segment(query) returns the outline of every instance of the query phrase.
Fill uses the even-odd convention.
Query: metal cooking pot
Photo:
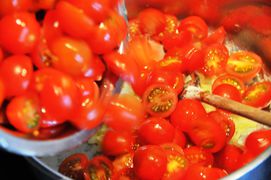
[[[28,157],[27,159],[33,166],[35,171],[38,175],[39,179],[50,179],[70,179],[58,173],[58,167],[64,158],[74,153],[83,152],[87,154],[91,157],[95,152],[96,148],[95,146],[91,146],[85,143],[76,148],[59,154],[54,156],[38,157]],[[271,179],[271,146],[263,153],[250,163],[238,170],[229,175],[223,179],[228,180],[226,179],[233,180],[237,179],[244,180],[249,180],[253,179],[262,180]],[[242,0],[236,1],[239,5],[242,3],[246,4],[247,3],[264,3],[265,5],[271,1],[269,0]],[[129,11],[129,4],[132,4],[135,8],[135,0],[128,0],[128,13]],[[249,41],[251,46],[251,42],[248,40],[246,38],[250,39],[250,36],[247,36],[244,40],[246,44]],[[121,7],[120,11],[125,13],[125,8]],[[212,2],[212,0],[208,0],[205,2]],[[266,57],[264,52],[263,56]],[[228,1],[234,1],[230,0]]]

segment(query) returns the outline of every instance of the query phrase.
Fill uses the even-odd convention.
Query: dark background
[[[0,179],[3,180],[19,180],[23,179],[32,180],[38,180],[38,179],[35,175],[33,170],[31,166],[27,161],[25,158],[12,154],[9,153],[1,149],[0,150]]]

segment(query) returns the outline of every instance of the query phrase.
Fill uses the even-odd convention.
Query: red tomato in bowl
[[[238,102],[241,102],[242,101],[242,97],[241,93],[238,89],[233,86],[229,84],[222,84],[220,85],[219,85],[215,88],[213,89],[212,93],[226,98],[234,100]]]
[[[213,83],[212,87],[212,91],[213,90],[218,86],[222,84],[229,84],[237,88],[241,93],[242,94],[244,93],[245,89],[245,85],[243,81],[240,78],[227,74],[219,76]]]
[[[213,154],[200,147],[196,146],[191,146],[184,149],[184,153],[186,158],[189,162],[191,164],[199,164],[205,166],[212,166],[214,161],[214,159]]]

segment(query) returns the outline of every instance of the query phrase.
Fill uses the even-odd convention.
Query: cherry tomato
[[[134,152],[129,152],[131,153],[127,153],[122,155],[117,156],[113,161],[114,170],[118,172],[128,168],[133,168],[133,160]]]
[[[2,48],[0,48],[0,61],[1,63],[4,57],[4,54]]]
[[[201,17],[197,16],[190,16],[181,20],[178,29],[180,32],[184,30],[186,30],[192,33],[194,39],[202,40],[203,39],[207,37],[208,33],[208,27],[204,20]]]
[[[187,140],[185,134],[184,135],[183,131],[180,130],[176,128],[175,129],[174,137],[172,142],[178,145],[183,148],[186,146],[187,142]]]
[[[214,158],[212,154],[204,149],[200,147],[196,146],[191,146],[184,149],[184,153],[186,158],[189,162],[191,164],[198,164],[204,166],[212,166],[214,161]]]
[[[129,58],[127,55],[118,53],[114,51],[110,53],[105,55],[104,54],[104,59],[109,69],[124,80],[133,84],[135,83],[136,79],[139,75],[139,70],[135,61],[129,59]]]
[[[254,84],[247,89],[244,94],[242,103],[252,106],[260,108],[266,107],[270,102],[271,100],[271,82],[265,81],[263,82],[259,82]]]
[[[72,115],[76,112],[76,108],[80,105],[79,99],[80,95],[75,80],[68,75],[60,71],[50,68],[45,68],[34,72],[33,85],[35,90],[39,93],[41,106],[43,107],[45,112],[50,116],[60,122],[63,122],[68,119],[72,117]]]
[[[175,134],[174,128],[166,119],[160,118],[153,118],[155,117],[145,120],[141,125],[138,130],[137,133],[140,143],[145,144],[149,144],[158,145],[160,144],[172,142]]]
[[[71,132],[73,132],[74,128],[71,127],[71,125],[65,124],[60,124],[62,125],[57,125],[50,127],[42,128],[42,126],[36,131],[33,134],[34,139],[42,140],[46,140],[51,139],[62,137],[62,136],[67,134]]]
[[[26,133],[30,133],[39,128],[40,121],[40,109],[39,100],[36,94],[31,94],[30,93],[23,95],[14,97],[9,103],[6,111],[9,122],[17,129],[22,132]]]
[[[76,76],[83,76],[88,69],[88,67],[89,67],[93,57],[92,52],[90,48],[86,42],[68,37],[63,36],[56,39],[51,43],[51,47],[50,48],[52,52],[56,57],[56,58],[52,63],[53,67],[71,75]]]
[[[226,67],[229,55],[227,48],[222,44],[220,44],[216,43],[218,44],[213,44],[207,47],[206,49],[204,61],[204,65],[202,69],[201,70],[204,74],[208,76],[219,75],[223,73],[225,68]]]
[[[89,162],[85,170],[84,171],[84,180],[101,179],[111,179],[113,175],[113,165],[111,161],[105,156],[103,155],[99,155],[101,156],[96,156],[92,159]]]
[[[0,21],[0,43],[4,49],[12,53],[17,54],[23,54],[32,52],[34,48],[37,44],[39,42],[40,34],[40,28],[39,24],[36,20],[34,14],[32,14],[28,12],[22,12],[24,11],[20,12],[15,12],[11,14],[9,14],[3,17]]]
[[[180,72],[178,73],[183,72],[184,66],[183,62],[178,56],[173,54],[174,55],[169,54],[170,50],[169,50],[165,56],[161,61],[156,62],[156,67],[159,69],[166,71],[178,72]],[[174,47],[173,49],[175,49]]]
[[[31,60],[28,56],[22,55],[14,55],[7,57],[0,65],[0,75],[3,81],[5,88],[5,95],[8,97],[14,96],[22,94],[27,91],[28,86],[29,86],[33,71]]]
[[[2,105],[2,103],[5,98],[5,89],[3,80],[0,78],[0,108]]]
[[[136,175],[139,179],[143,179],[154,180],[161,179],[166,171],[167,167],[167,157],[164,151],[161,147],[154,145],[145,145],[147,146],[142,146],[138,148],[135,152],[133,160],[134,164],[134,171]]]
[[[87,70],[86,71],[84,75],[86,77],[91,78],[98,81],[101,81],[105,72],[106,69],[105,65],[99,56],[95,55],[90,62],[90,63]]]
[[[183,90],[184,84],[184,76],[182,73],[178,72],[167,71],[159,70],[155,70],[151,72],[147,81],[147,86],[151,85],[152,84],[158,83],[167,84],[173,88],[176,92],[178,94]]]
[[[56,10],[54,9],[55,10],[50,10],[46,12],[43,22],[42,26],[43,34],[44,37],[48,44],[49,44],[56,38],[62,36],[63,33],[61,27],[60,29],[60,25],[58,15]]]
[[[157,117],[168,117],[175,109],[178,99],[177,94],[174,89],[169,86],[165,84],[157,83],[150,85],[145,91],[143,95],[143,106],[146,111],[151,115]]]
[[[132,151],[135,143],[135,140],[133,135],[131,132],[119,131],[112,130],[108,130],[105,134],[104,136],[101,144],[102,150],[103,153],[108,156],[116,156],[127,153]]]
[[[80,153],[76,153],[76,154],[71,155],[64,159],[64,161],[60,164],[59,168],[59,172],[73,179],[83,180],[84,178],[84,170],[87,166],[88,162],[88,157],[84,154]]]
[[[184,156],[183,152],[180,153],[179,151],[168,149],[166,149],[167,161],[167,171],[165,172],[163,177],[162,180],[177,180],[182,179],[185,173],[185,172],[189,165],[189,163],[185,156]],[[163,147],[164,148],[165,148],[164,144]]]
[[[139,98],[134,95],[124,94],[122,95],[117,95],[113,97],[110,103],[107,107],[104,119],[104,123],[111,128],[116,130],[125,131],[132,131],[138,128],[140,124],[144,119],[145,113],[144,108]]]
[[[241,93],[238,89],[233,86],[229,84],[223,84],[219,85],[215,88],[214,89],[212,92],[214,94],[224,97],[240,102],[242,101],[242,97]]]
[[[185,175],[184,178],[186,180],[202,180],[206,179],[215,180],[219,179],[227,175],[226,171],[218,168],[212,167],[205,167],[201,165],[195,164],[196,165],[189,166],[188,170],[187,170]]]
[[[248,151],[252,152],[255,156],[257,156],[263,152],[265,150],[271,145],[271,130],[263,129],[261,130],[255,131],[249,134],[246,139],[245,141],[245,145],[248,150]]]
[[[178,128],[186,132],[190,128],[192,121],[196,120],[202,117],[202,116],[206,116],[206,112],[200,101],[195,100],[191,99],[183,99],[178,102],[176,108],[172,114],[171,113],[170,119],[171,123],[177,128]]]
[[[226,142],[226,135],[224,129],[214,120],[212,118],[205,115],[206,116],[199,117],[199,119],[190,124],[192,125],[188,131],[188,134],[192,141],[194,143],[198,146],[212,153],[220,151],[224,146]]]
[[[226,135],[227,141],[228,142],[230,141],[233,136],[235,132],[235,125],[233,121],[230,116],[230,113],[217,109],[217,110],[209,112],[208,115],[209,116],[219,123],[224,130]]]
[[[90,34],[88,39],[87,40],[90,46],[94,53],[99,54],[103,54],[108,53],[110,52],[120,44],[121,40],[125,38],[127,31],[126,23],[125,22],[122,16],[119,15],[115,12],[111,12],[110,16],[103,22],[98,25],[94,26],[92,33]]]
[[[232,54],[230,56],[227,63],[226,70],[229,74],[237,77],[245,81],[249,81],[256,76],[257,73],[261,70],[262,66],[262,60],[259,56],[252,52],[244,51],[240,51]]]
[[[139,27],[142,32],[151,36],[154,35],[159,34],[159,33],[164,31],[166,24],[166,19],[163,13],[160,11],[156,9],[152,8],[148,8],[143,10],[138,14],[139,23]]]
[[[245,90],[245,86],[243,81],[237,77],[231,75],[225,74],[220,76],[213,82],[212,89],[213,90],[218,86],[222,84],[228,84],[233,86],[238,89],[241,93],[242,94],[243,94]]]
[[[255,159],[256,157],[254,154],[246,149],[244,149],[242,153],[238,159],[237,168],[238,169],[246,165]]]
[[[88,104],[92,104],[96,102],[98,100],[99,96],[99,88],[96,82],[89,78],[78,78],[80,79],[76,79],[76,84],[80,92],[80,98],[81,106],[87,106]]]
[[[203,38],[203,43],[206,45],[210,45],[218,43],[221,44],[223,44],[225,41],[227,33],[224,28],[225,27],[221,26],[219,27],[212,32],[209,36],[204,39]]]
[[[158,35],[151,37],[155,40],[159,42],[161,41],[162,43],[165,39],[169,38],[174,35],[177,35],[177,29],[179,22],[179,21],[176,16],[169,14],[164,14],[165,18],[165,26],[164,31],[160,32]]]
[[[60,24],[60,27],[64,32],[73,37],[77,37],[84,38],[88,37],[92,31],[94,26],[94,21],[84,13],[81,9],[66,1],[59,1],[56,6],[56,14]]]
[[[139,22],[138,18],[136,18],[128,20],[128,33],[131,39],[132,39],[138,36],[142,36],[143,35],[139,27]]]
[[[40,9],[47,10],[52,9],[55,5],[57,1],[58,0],[37,0],[39,1],[34,1],[34,8],[38,10]]]
[[[32,9],[32,2],[33,4],[32,0],[15,0],[17,1],[11,0],[1,0],[0,3],[0,16],[2,17],[4,15],[12,13],[16,11],[26,11]]]
[[[172,48],[178,47],[181,48],[179,47],[184,47],[186,45],[190,43],[192,43],[192,36],[190,32],[188,31],[181,31],[181,32],[170,35],[170,37],[168,34],[168,37],[164,37],[164,39],[162,39],[162,43],[163,43],[165,49],[168,50]]]
[[[110,0],[65,0],[67,1],[79,8],[83,10],[89,17],[95,21],[95,23],[99,23],[103,21],[109,16],[109,11],[111,7]]]
[[[238,169],[238,167],[237,165],[240,157],[242,153],[242,150],[238,147],[234,145],[230,144],[227,144],[221,151],[215,154],[215,165],[220,168],[224,169],[229,173],[230,173]]]

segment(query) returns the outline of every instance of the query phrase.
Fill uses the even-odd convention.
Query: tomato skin
[[[133,134],[130,132],[125,132],[110,130],[108,130],[105,134],[102,141],[101,148],[102,146],[102,151],[105,155],[110,156],[116,156],[124,154],[132,151],[135,143],[135,140]]]
[[[169,116],[174,110],[176,106],[178,99],[176,91],[168,85],[167,84],[159,83],[155,83],[149,86],[148,86],[144,93],[142,98],[143,100],[143,105],[146,111],[146,112],[155,117],[160,117],[164,118]]]
[[[117,96],[117,95],[113,97],[111,101],[107,107],[104,119],[104,123],[109,127],[115,130],[126,131],[133,131],[138,128],[141,123],[144,119],[145,115],[145,112],[141,102],[137,97],[133,95],[124,94]]]
[[[147,146],[142,146],[138,148],[135,152],[133,160],[134,164],[134,171],[137,177],[140,179],[156,180],[162,178],[162,177],[166,171],[167,165],[167,159],[166,155],[161,147],[154,145],[145,145]]]
[[[180,129],[184,131],[185,132],[187,132],[191,125],[190,123],[195,120],[198,119],[203,116],[206,116],[206,112],[204,108],[200,102],[196,100],[190,99],[183,99],[178,102],[176,108],[172,114],[171,113],[170,120],[171,122],[175,127]]]
[[[255,159],[256,157],[253,153],[246,149],[244,149],[242,153],[238,159],[237,168],[238,166],[237,170],[238,169],[246,165]]]
[[[189,162],[191,164],[198,164],[204,166],[212,166],[214,161],[214,157],[213,157],[212,153],[211,153],[200,147],[196,146],[191,146],[184,149],[184,153],[186,158]]]
[[[84,179],[84,170],[87,166],[88,162],[88,157],[84,154],[80,153],[76,153],[76,154],[71,155],[64,160],[60,165],[58,171],[67,176],[74,179]]]
[[[181,56],[184,66],[184,71],[187,72],[193,72],[200,69],[204,66],[204,50],[200,47],[195,46],[197,45],[188,45],[188,46],[182,49],[180,54],[184,54]]]
[[[8,97],[14,96],[22,94],[27,91],[27,89],[30,83],[31,77],[32,79],[33,69],[31,61],[31,60],[28,56],[22,55],[14,55],[7,57],[0,65],[0,75],[4,83],[5,89],[5,95]]]
[[[32,0],[15,0],[17,1],[9,0],[4,0],[0,1],[0,17],[1,17],[8,14],[12,13],[16,11],[27,11],[31,9],[32,9]]]
[[[9,103],[7,107],[7,111],[6,111],[9,122],[17,129],[22,132],[26,133],[30,133],[38,129],[39,128],[40,120],[40,109],[39,100],[36,94],[31,94],[30,93],[23,95],[14,97]]]
[[[51,44],[50,48],[52,52],[57,58],[53,61],[52,62],[53,67],[60,70],[73,76],[83,76],[88,69],[92,60],[93,57],[92,52],[90,48],[86,42],[68,37],[67,36],[63,36],[54,40]]]
[[[144,144],[148,144],[157,145],[165,143],[172,142],[174,137],[174,128],[167,120],[162,118],[157,118],[153,117],[144,121],[139,128],[137,132],[137,133],[140,143]]]
[[[123,170],[127,168],[133,168],[133,160],[134,152],[129,152],[131,153],[127,153],[122,155],[117,156],[113,161],[113,163],[112,161],[115,171],[117,171],[118,172]]]
[[[230,173],[238,169],[238,167],[237,165],[240,157],[242,153],[242,150],[238,147],[234,145],[230,144],[227,144],[221,151],[215,154],[215,165],[220,168],[224,169],[229,173]]]
[[[204,39],[203,38],[203,43],[206,45],[210,45],[218,43],[223,44],[224,44],[226,37],[227,33],[224,28],[225,27],[221,26],[217,28],[217,30],[216,28],[214,32]]]
[[[84,38],[89,36],[93,29],[94,25],[94,24],[93,20],[89,17],[81,10],[75,6],[68,2],[64,1],[59,1],[56,6],[57,17],[59,21],[60,25],[60,28],[66,33],[73,37],[77,37]]]
[[[188,134],[192,141],[194,143],[198,146],[212,153],[220,151],[225,145],[226,143],[226,135],[224,130],[220,125],[219,123],[218,123],[210,117],[205,115],[194,121],[188,131]]]
[[[255,131],[249,134],[246,139],[245,141],[245,145],[248,150],[248,151],[252,152],[255,156],[258,156],[259,155],[271,145],[271,131],[266,129],[262,129],[262,130]]]
[[[178,145],[183,148],[186,146],[187,142],[187,140],[185,134],[184,135],[183,131],[180,130],[176,128],[175,129],[174,137],[172,142]]]
[[[151,36],[157,34],[158,34],[164,30],[165,28],[166,23],[166,19],[163,13],[160,11],[156,9],[152,8],[148,8],[143,10],[138,14],[139,23],[139,27],[144,34],[148,34]]]
[[[4,16],[0,21],[0,43],[4,49],[12,53],[17,54],[22,54],[29,53],[34,49],[35,45],[39,42],[40,34],[40,27],[33,14],[26,12],[15,12],[15,13]],[[16,23],[19,22],[21,23]]]
[[[238,102],[241,102],[242,101],[242,97],[241,93],[238,89],[233,86],[229,84],[222,84],[218,86],[213,90],[213,92],[212,93],[226,98],[234,100]]]
[[[2,103],[5,98],[5,88],[3,80],[0,78],[0,108],[2,105]]]
[[[196,164],[189,167],[184,178],[184,180],[202,180],[206,179],[215,180],[219,179],[227,175],[227,174],[224,170],[217,168],[210,167],[206,167],[199,165]]]
[[[217,109],[217,110],[209,112],[208,115],[210,117],[220,124],[222,128],[225,132],[227,140],[227,142],[229,142],[233,136],[235,132],[235,124],[231,118],[229,113],[219,109]]]
[[[261,70],[262,66],[262,59],[256,54],[252,52],[248,51],[237,51],[239,52],[232,53],[229,57],[227,62],[226,71],[229,74],[237,77],[247,82],[254,78],[259,71]]]
[[[261,108],[265,107],[270,103],[271,99],[271,82],[265,81],[263,82],[259,82],[252,85],[246,90],[243,96],[243,100],[242,103],[259,108]]]
[[[213,82],[212,89],[213,91],[218,85],[223,84],[229,84],[237,88],[241,93],[242,94],[243,94],[245,90],[245,86],[243,81],[239,78],[228,74],[225,74],[220,76]]]

